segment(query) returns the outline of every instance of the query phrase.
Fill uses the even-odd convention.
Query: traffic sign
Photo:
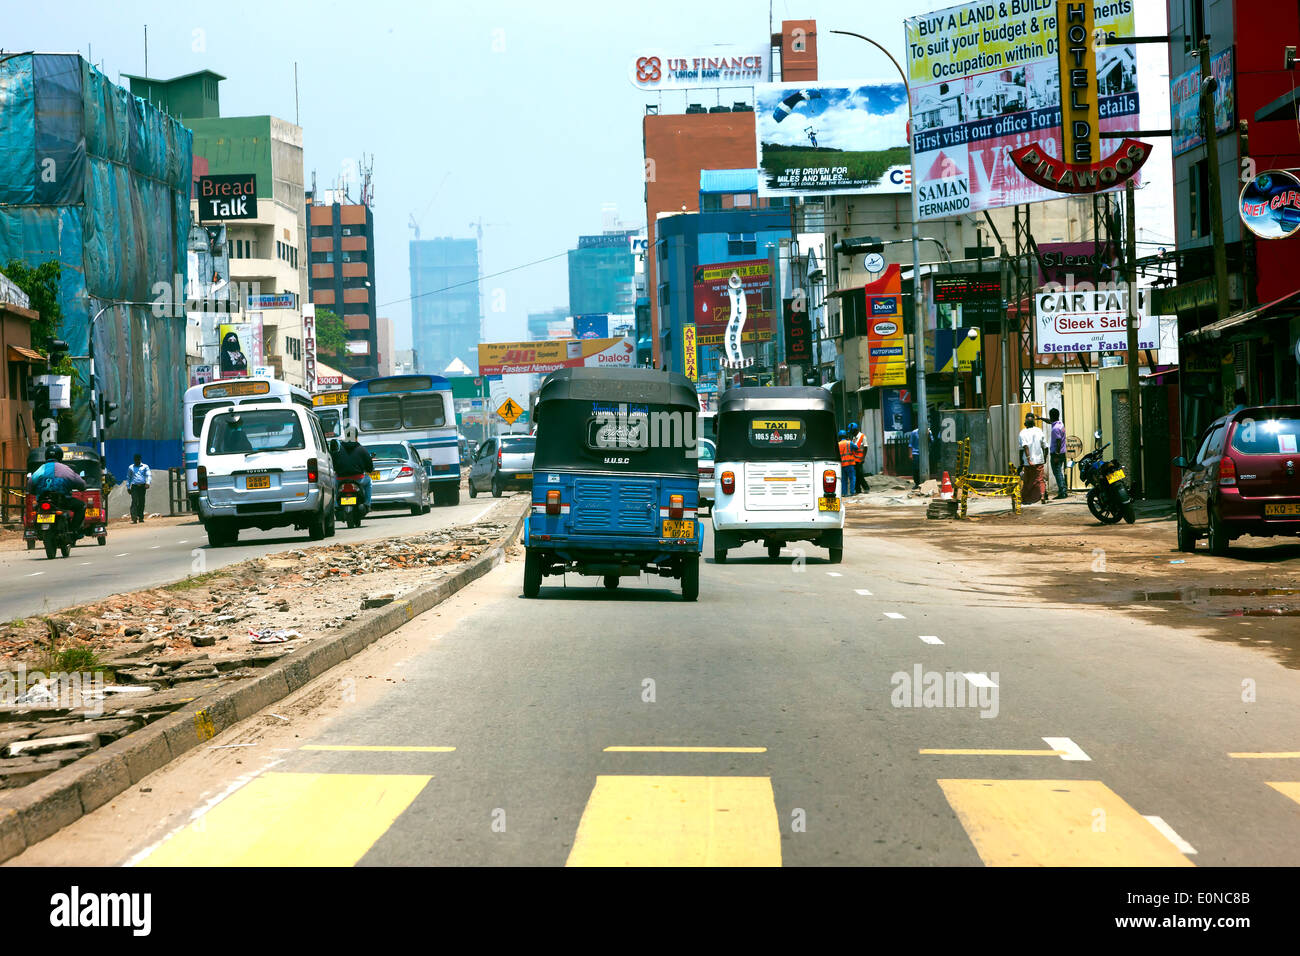
[[[511,398],[507,398],[505,402],[496,410],[497,415],[503,419],[509,424],[513,425],[523,412],[519,405]]]

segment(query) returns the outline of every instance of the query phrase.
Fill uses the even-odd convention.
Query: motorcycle
[[[60,493],[45,491],[38,496],[34,515],[37,534],[44,546],[47,559],[53,559],[58,551],[65,559],[69,556],[71,548],[78,538],[78,532],[72,528],[73,512],[64,507]]]
[[[1110,443],[1105,443],[1069,465],[1078,468],[1079,479],[1089,487],[1087,502],[1090,511],[1102,524],[1116,524],[1122,519],[1131,525],[1135,520],[1135,511],[1131,493],[1122,467],[1116,459],[1104,460],[1103,453]],[[1102,436],[1100,430],[1094,434],[1098,443]]]
[[[368,510],[362,502],[363,498],[363,491],[360,483],[362,476],[358,475],[341,476],[337,479],[339,484],[336,511],[337,518],[345,522],[346,528],[359,528],[362,519]]]

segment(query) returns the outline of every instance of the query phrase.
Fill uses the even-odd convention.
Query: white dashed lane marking
[[[984,673],[967,672],[962,675],[974,686],[980,688],[995,688],[999,686]]]
[[[843,576],[838,572],[826,572],[827,576],[838,577]]]
[[[927,644],[938,645],[942,645],[945,643],[936,636],[928,635],[919,635],[920,639]]]
[[[866,589],[855,589],[855,593],[860,596],[872,596],[872,592]]]
[[[1091,759],[1077,744],[1067,737],[1042,737],[1044,741],[1055,750],[1062,751],[1061,759],[1068,761],[1090,761]]]
[[[1144,819],[1148,821],[1182,853],[1190,855],[1196,854],[1197,850],[1185,840],[1167,823],[1161,817],[1154,815],[1144,815]]]
[[[26,575],[29,576],[36,576],[44,574],[46,572],[40,571]]]
[[[122,554],[115,555],[115,557],[129,556],[129,553],[120,553]]]
[[[897,620],[901,619],[905,619],[901,613],[893,612],[884,612],[884,616],[888,618]]]

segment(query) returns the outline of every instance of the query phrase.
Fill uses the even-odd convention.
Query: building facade
[[[320,309],[328,309],[343,320],[346,353],[338,357],[344,372],[359,380],[377,376],[382,362],[375,297],[374,221],[371,206],[360,203],[317,203],[309,200],[311,274],[309,282],[311,301]]]
[[[410,241],[410,279],[413,347],[420,372],[439,374],[458,358],[472,369],[477,369],[477,347],[481,338],[482,317],[479,285],[480,273],[478,240],[444,237]]]
[[[635,266],[630,239],[636,235],[636,230],[617,230],[597,235],[579,236],[577,248],[568,252],[569,309],[572,315],[595,314],[630,314],[634,311],[635,293]]]

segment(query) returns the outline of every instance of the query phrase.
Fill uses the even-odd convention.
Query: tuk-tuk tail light
[[[560,490],[553,489],[547,491],[546,498],[546,514],[551,515],[561,515],[561,509]]]
[[[684,496],[680,494],[674,494],[670,496],[669,519],[678,520],[683,517],[684,501]]]
[[[735,476],[733,471],[728,470],[721,473],[720,479],[721,493],[729,495],[734,494],[735,490]]]
[[[823,488],[825,497],[834,497],[836,490],[836,485],[837,477],[835,471],[831,469],[827,469],[823,471]]]

